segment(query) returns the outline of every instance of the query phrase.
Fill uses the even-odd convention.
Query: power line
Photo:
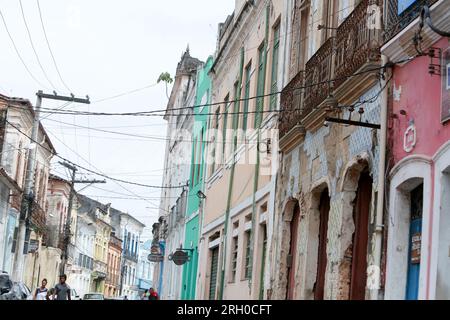
[[[155,87],[158,84],[156,83],[149,85],[135,89],[128,91],[115,95],[107,97],[93,101],[92,103],[98,103],[106,101],[120,97],[138,92],[149,88]]]
[[[55,68],[62,83],[69,92],[71,92],[71,90],[67,85],[63,79],[61,75],[60,71],[57,64],[49,42],[44,24],[42,13],[40,6],[39,0],[36,0],[38,8],[41,24],[48,48],[52,58]]]
[[[1,10],[0,11],[0,15],[1,17],[7,33],[13,46],[16,53],[16,54],[23,65],[27,72],[30,76],[38,85],[47,89],[49,88],[43,84],[35,77],[26,64],[19,51],[9,30],[5,19],[3,14]]]
[[[325,80],[302,86],[290,88],[279,91],[269,93],[250,97],[237,99],[190,106],[187,107],[173,108],[169,110],[162,109],[158,110],[134,112],[120,113],[85,112],[79,111],[57,112],[60,114],[65,114],[105,116],[165,116],[169,111],[186,110],[190,110],[197,108],[227,104],[230,105],[236,102],[241,102],[261,98],[268,97],[290,91],[306,89],[323,84],[327,84],[335,81],[344,80],[364,74],[385,69],[390,66],[408,61],[409,61],[415,57],[410,57],[396,62],[392,62],[385,65],[357,72],[350,75],[343,76],[328,80]],[[285,111],[285,110],[280,109],[278,110],[266,110],[242,112],[219,112],[219,114],[225,114],[230,115],[248,113],[262,113],[266,112],[273,113]],[[214,115],[217,113],[205,113],[201,115]],[[42,112],[50,112],[45,110],[48,108],[42,108]],[[164,115],[160,113],[164,111]]]
[[[109,179],[109,180],[138,186],[151,188],[166,189],[171,189],[184,188],[188,185],[172,186],[156,186],[138,183],[110,177],[110,176],[104,174],[87,168],[71,161],[57,154],[53,154],[57,157],[79,168],[89,172],[103,177]],[[8,120],[4,120],[19,132],[29,138],[30,140],[49,152],[53,153],[53,151],[48,148],[32,138],[17,127]]]
[[[35,48],[29,28],[26,20],[22,3],[22,0],[19,0],[19,2],[21,10],[22,17],[26,28],[30,43],[37,61],[40,67],[40,68],[44,75],[47,80],[53,89],[56,90],[55,86],[53,84],[49,78],[46,72],[43,67],[39,57]]]

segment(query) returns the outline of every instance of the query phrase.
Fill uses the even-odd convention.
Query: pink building
[[[387,240],[385,247],[385,299],[450,299],[450,279],[447,274],[450,269],[450,80],[450,39],[442,37],[425,24],[422,30],[421,48],[428,55],[411,58],[409,62],[394,66],[389,105],[388,124],[388,138],[387,179],[386,192],[388,199],[386,206],[388,210],[385,221]],[[412,39],[419,28],[418,6],[417,16],[384,45],[381,52],[391,61],[396,62],[418,55]],[[450,8],[450,1],[432,1],[431,14],[433,24],[441,30],[450,30],[448,15]],[[406,14],[399,9],[399,15]],[[412,5],[408,10],[414,10]]]

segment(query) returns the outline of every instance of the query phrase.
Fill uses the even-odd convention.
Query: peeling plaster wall
[[[289,252],[290,230],[290,221],[296,200],[300,205],[300,219],[298,231],[295,284],[294,295],[296,299],[312,299],[317,267],[319,216],[319,203],[320,193],[327,187],[330,195],[330,207],[327,240],[327,265],[325,279],[325,299],[348,299],[351,274],[352,241],[354,229],[353,216],[353,204],[360,173],[367,166],[373,179],[371,206],[369,225],[368,266],[372,260],[371,254],[373,245],[371,236],[374,220],[374,206],[378,180],[379,136],[375,129],[334,124],[311,131],[307,131],[302,142],[291,151],[282,155],[278,179],[275,213],[274,253],[271,258],[277,260],[271,273],[273,291],[272,299],[284,299],[286,295],[287,281],[286,259]],[[364,104],[364,112],[361,121],[380,123],[380,102],[377,96],[380,90],[379,85],[375,85],[362,96],[359,101],[371,100]],[[359,121],[358,107],[354,109],[351,119]],[[349,111],[344,111],[342,117],[349,119]]]

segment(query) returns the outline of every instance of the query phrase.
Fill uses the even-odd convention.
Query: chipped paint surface
[[[274,230],[281,236],[276,240],[279,248],[276,255],[277,267],[272,271],[274,298],[284,299],[286,293],[287,283],[287,269],[285,261],[290,247],[290,219],[295,201],[300,202],[301,216],[299,223],[296,264],[296,280],[294,294],[298,299],[312,299],[317,267],[317,253],[319,214],[318,215],[319,199],[318,194],[327,187],[330,195],[330,207],[327,240],[327,265],[325,279],[325,299],[345,299],[349,297],[350,288],[353,234],[355,229],[353,219],[353,202],[355,198],[360,172],[367,167],[373,179],[373,190],[376,190],[378,178],[379,136],[375,129],[334,124],[311,131],[307,131],[303,141],[291,151],[283,156],[279,178],[276,207],[278,220]],[[379,85],[375,85],[358,99],[358,101],[371,101],[360,105],[365,109],[360,119],[357,106],[351,116],[353,120],[379,124],[380,117]],[[341,114],[347,120],[350,116],[348,110]],[[371,241],[369,238],[369,248],[372,248]],[[372,204],[375,199],[372,193]],[[369,253],[368,261],[372,260]]]

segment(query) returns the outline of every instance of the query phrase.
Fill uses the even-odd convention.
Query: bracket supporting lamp
[[[196,195],[198,195],[196,196],[200,199],[206,199],[206,195],[201,191],[199,190]]]

